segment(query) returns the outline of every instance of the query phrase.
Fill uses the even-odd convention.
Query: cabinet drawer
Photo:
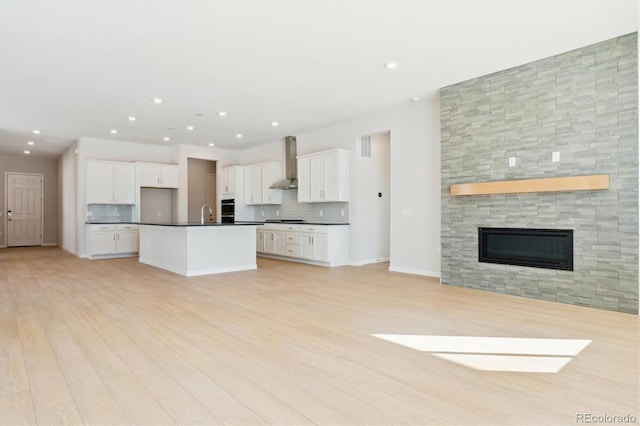
[[[281,224],[265,223],[264,225],[264,229],[267,230],[285,231],[285,225]]]
[[[315,233],[327,233],[327,227],[323,225],[299,225],[300,227],[300,232]]]
[[[139,228],[139,226],[134,224],[123,224],[121,225],[117,225],[117,230],[121,231],[126,230],[138,230]]]
[[[296,244],[286,244],[286,246],[285,255],[295,257],[299,257],[300,255],[300,246]]]
[[[285,230],[288,231],[293,231],[298,232],[300,227],[300,225],[292,225],[288,224],[290,225],[285,225]]]
[[[300,235],[299,232],[286,232],[285,234],[285,238],[286,244],[299,244],[300,239]]]
[[[112,224],[105,224],[103,225],[91,225],[91,231],[115,231],[117,226],[118,225]]]

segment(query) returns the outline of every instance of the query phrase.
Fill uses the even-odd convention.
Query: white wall
[[[436,91],[424,97],[422,101],[408,104],[393,110],[370,115],[312,132],[296,135],[298,155],[334,148],[345,148],[351,150],[351,168],[352,174],[358,170],[355,166],[361,136],[390,131],[390,200],[391,204],[390,219],[390,270],[439,277],[440,273],[440,156],[439,97]],[[364,225],[356,220],[361,210],[366,208],[358,194],[357,178],[353,178],[350,186],[351,262],[358,264],[366,261],[366,251],[361,248],[367,243],[366,235],[368,231]],[[284,140],[262,147],[241,151],[242,165],[269,160],[284,161]],[[403,210],[412,214],[403,216]],[[274,154],[279,146],[279,154]]]
[[[67,251],[73,254],[79,255],[76,243],[76,230],[77,226],[76,211],[78,186],[77,171],[77,160],[75,152],[77,145],[75,142],[70,148],[59,157],[58,164],[59,203],[58,206],[58,245]]]
[[[352,223],[358,223],[368,231],[361,235],[361,240],[357,247],[358,251],[353,253],[353,258],[364,264],[388,260],[390,256],[390,136],[389,132],[379,134],[370,135],[371,145],[371,154],[369,158],[362,157],[360,142],[352,154],[355,158],[355,173],[352,174],[358,197],[358,205],[356,209],[350,211],[350,219]],[[378,196],[379,192],[382,196]]]

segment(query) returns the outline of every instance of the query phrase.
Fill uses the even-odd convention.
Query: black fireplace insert
[[[478,228],[479,262],[504,264],[573,271],[573,230],[559,229],[496,228]]]

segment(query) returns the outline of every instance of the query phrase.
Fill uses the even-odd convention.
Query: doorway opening
[[[217,214],[216,201],[217,197],[216,190],[217,185],[216,168],[217,161],[192,158],[188,158],[188,209],[187,213],[189,222],[199,222],[202,211],[202,207],[207,204],[211,207],[211,211],[204,209],[204,218],[205,222],[216,222]]]
[[[358,224],[361,243],[357,254],[358,264],[364,264],[389,261],[390,257],[390,131],[385,131],[358,138],[356,165],[357,175],[356,181],[358,198],[358,205],[356,213],[356,220]]]
[[[43,244],[43,174],[31,174],[6,172],[6,195],[5,199],[6,213],[5,227],[7,234],[7,247],[38,246]]]

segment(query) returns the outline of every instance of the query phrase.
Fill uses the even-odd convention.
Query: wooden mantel
[[[552,192],[580,191],[589,190],[602,190],[609,189],[609,175],[587,175],[581,176],[546,178],[472,183],[458,184],[451,185],[450,190],[452,196],[471,195],[506,194],[515,193]]]

